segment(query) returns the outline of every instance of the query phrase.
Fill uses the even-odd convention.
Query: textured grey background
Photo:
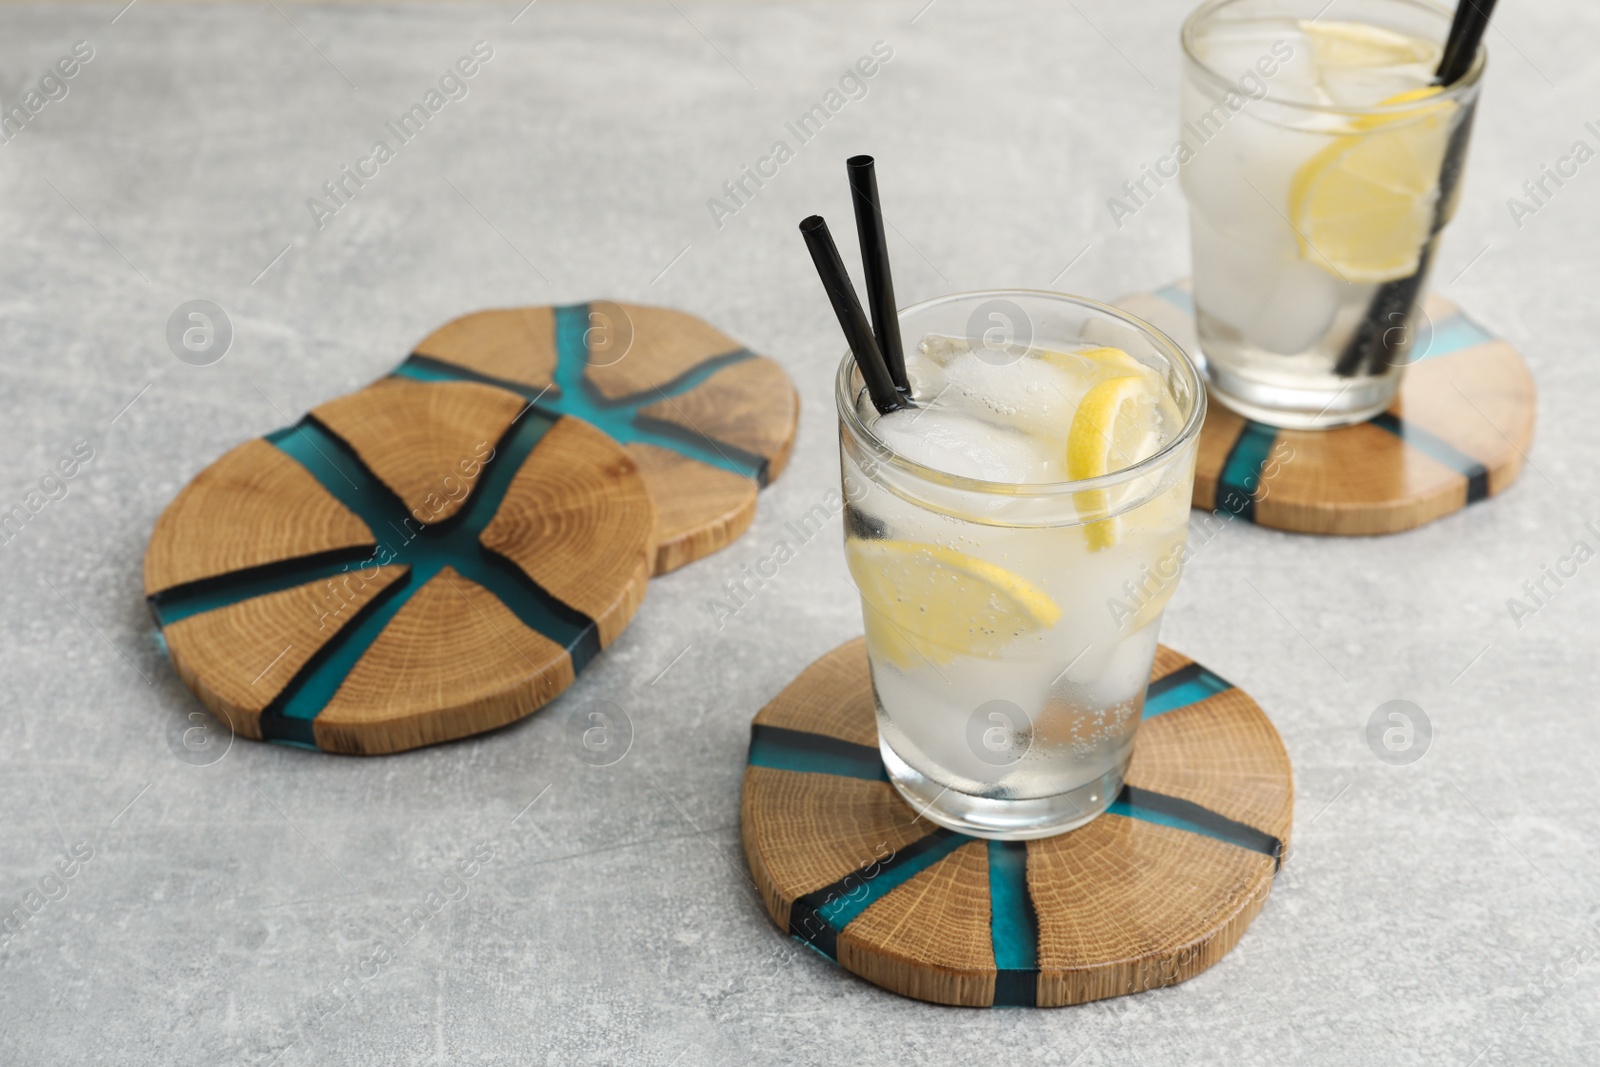
[[[1253,692],[1279,725],[1297,768],[1296,849],[1264,913],[1232,956],[1185,986],[1055,1012],[942,1010],[880,992],[780,937],[745,877],[736,820],[749,717],[808,662],[860,630],[835,533],[816,539],[720,632],[705,603],[837,480],[828,377],[842,346],[793,225],[816,209],[850,229],[842,159],[864,149],[879,155],[902,300],[986,286],[1053,286],[1107,298],[1186,273],[1185,210],[1174,184],[1118,230],[1104,201],[1172,142],[1181,2],[773,4],[317,7],[133,5],[0,8],[0,100],[9,105],[77,40],[91,41],[96,57],[0,156],[0,505],[11,506],[81,437],[96,457],[0,554],[0,902],[9,913],[78,841],[94,856],[0,951],[0,1062],[33,1063],[869,1063],[1591,1063],[1600,1038],[1594,620],[1600,563],[1589,563],[1519,629],[1505,602],[1600,521],[1593,282],[1600,163],[1590,163],[1519,229],[1504,201],[1588,132],[1600,71],[1588,61],[1600,13],[1576,0],[1502,5],[1464,203],[1438,269],[1442,288],[1526,352],[1543,392],[1532,466],[1506,495],[1421,530],[1380,540],[1310,540],[1235,524],[1202,551],[1172,604],[1163,637]],[[185,481],[220,453],[382,373],[435,325],[468,309],[606,296],[690,308],[789,367],[805,400],[795,460],[741,543],[654,584],[632,627],[558,704],[499,734],[384,759],[341,758],[240,741],[209,767],[173,754],[196,705],[161,654],[141,596],[140,561],[154,518]],[[304,203],[479,38],[496,50],[465,100],[452,103],[319,233]],[[880,39],[895,49],[881,73],[739,213],[717,228],[705,204]],[[223,305],[237,333],[226,359],[203,368],[175,360],[163,336],[172,309],[199,296]],[[1436,734],[1420,762],[1393,768],[1368,751],[1364,727],[1378,704],[1403,697],[1425,708]],[[569,750],[573,711],[602,698],[626,709],[636,737],[621,763],[595,769]],[[406,944],[389,930],[484,840],[495,857]]]

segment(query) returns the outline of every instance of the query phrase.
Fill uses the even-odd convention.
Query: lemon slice
[[[1303,259],[1320,264],[1351,283],[1380,283],[1410,276],[1418,267],[1421,253],[1432,232],[1439,179],[1456,105],[1450,101],[1426,102],[1441,90],[1432,85],[1391,96],[1381,106],[1419,105],[1396,113],[1364,116],[1354,123],[1362,131],[1338,137],[1299,168],[1291,180],[1289,204]]]
[[[1146,371],[1145,367],[1123,350],[1108,346],[1100,346],[1075,353],[1079,358],[1088,359],[1107,371],[1118,371],[1118,376]]]
[[[1426,41],[1368,24],[1340,21],[1301,20],[1300,27],[1310,40],[1315,64],[1319,68],[1388,68],[1413,64],[1431,64],[1437,59],[1437,47]]]
[[[904,670],[922,662],[947,663],[956,655],[991,656],[1018,637],[1050,628],[1062,615],[1054,600],[1036,585],[995,564],[947,547],[894,540],[849,538],[846,543],[846,559],[865,606],[865,622],[870,648]]]
[[[1086,369],[1086,363],[1094,369],[1090,377],[1095,383],[1109,378],[1151,373],[1151,369],[1140,363],[1122,349],[1108,346],[1099,346],[1068,352],[1049,350],[1040,350],[1039,357],[1046,362],[1075,376],[1081,376]]]
[[[1069,431],[1066,452],[1066,470],[1068,478],[1075,481],[1098,477],[1129,466],[1150,455],[1158,438],[1156,427],[1156,409],[1159,398],[1146,375],[1133,375],[1106,379],[1093,387],[1080,403]],[[1117,518],[1107,517],[1088,521],[1083,528],[1092,551],[1108,547],[1116,542]],[[1102,514],[1109,509],[1110,501],[1108,490],[1090,490],[1077,493],[1077,504],[1080,514]]]

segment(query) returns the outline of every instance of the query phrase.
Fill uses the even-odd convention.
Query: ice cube
[[[1260,95],[1259,84],[1265,84],[1269,96],[1275,99],[1303,103],[1327,102],[1322,96],[1310,37],[1294,23],[1284,20],[1251,20],[1220,22],[1211,26],[1195,44],[1196,52],[1207,67],[1234,85],[1241,95]],[[1290,58],[1282,58],[1287,49]]]
[[[1300,354],[1311,348],[1326,335],[1339,306],[1344,283],[1337,277],[1313,263],[1299,261],[1281,265],[1265,298],[1258,304],[1252,320],[1245,326],[1245,333],[1253,344],[1273,352],[1288,355]]]
[[[873,428],[880,440],[899,454],[925,466],[956,475],[991,481],[1022,483],[1044,481],[1049,459],[1026,437],[1019,433],[1003,430],[959,413],[928,406],[892,412],[878,419]]]
[[[1090,698],[1096,705],[1107,706],[1126,700],[1135,699],[1148,682],[1148,665],[1151,661],[1159,632],[1159,626],[1150,625],[1114,643],[1087,690]]]
[[[1242,332],[1255,317],[1276,272],[1293,260],[1297,250],[1284,247],[1273,253],[1245,245],[1233,238],[1233,232],[1224,221],[1215,219],[1212,213],[1195,205],[1190,211],[1191,237],[1194,264],[1193,293],[1195,304],[1209,317],[1217,319]]]
[[[939,367],[944,367],[959,356],[967,353],[973,348],[973,342],[967,338],[938,334],[929,334],[924,336],[917,346],[915,352]]]
[[[1295,174],[1305,162],[1330,142],[1328,136],[1291,129],[1263,119],[1270,104],[1261,104],[1254,113],[1246,108],[1216,129],[1206,119],[1207,98],[1191,85],[1186,85],[1183,104],[1185,140],[1193,154],[1181,169],[1181,183],[1190,204],[1204,212],[1214,226],[1226,232],[1231,243],[1254,247],[1254,255],[1281,250],[1290,255],[1297,255],[1296,238],[1286,219],[1290,212],[1290,189]]]
[[[924,343],[905,352],[905,365],[908,382],[911,387],[913,397],[921,401],[934,397],[942,390],[945,380],[943,367],[939,360],[929,355],[924,347],[929,339],[924,339]],[[956,339],[941,339],[949,342]]]
[[[1042,358],[1024,357],[1000,365],[971,352],[955,358],[945,368],[945,380],[936,404],[993,425],[1017,431],[1039,439],[1043,445],[1054,452],[1063,446],[1078,405],[1093,379],[1076,378]]]
[[[1438,43],[1369,23],[1313,20],[1302,24],[1310,37],[1322,86],[1332,101],[1344,106],[1361,107],[1377,105],[1393,96],[1431,84],[1441,49]]]
[[[1378,105],[1394,96],[1429,85],[1434,77],[1432,69],[1419,63],[1386,67],[1355,67],[1351,68],[1329,67],[1323,69],[1321,82],[1330,99],[1341,106],[1354,107],[1368,107]]]

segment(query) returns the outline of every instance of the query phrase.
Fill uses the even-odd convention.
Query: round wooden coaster
[[[1504,490],[1519,476],[1534,431],[1536,400],[1534,383],[1522,356],[1506,342],[1493,337],[1444,297],[1431,293],[1424,302],[1424,323],[1398,396],[1388,411],[1367,422],[1325,431],[1284,430],[1242,417],[1212,400],[1199,445],[1193,505],[1286,531],[1339,535],[1385,534],[1415,528]],[[1199,355],[1189,284],[1184,280],[1151,293],[1126,297],[1116,303],[1160,328],[1193,355]]]
[[[1275,729],[1253,699],[1208,670],[1163,646],[1157,656],[1126,789],[1105,815],[1070,833],[1028,842],[990,842],[938,827],[917,815],[887,781],[880,756],[864,641],[857,638],[816,661],[756,716],[743,788],[742,823],[746,856],[754,879],[778,927],[871,982],[911,998],[962,1006],[1061,1006],[1182,982],[1213,964],[1234,946],[1265,902],[1289,836],[1293,800],[1290,762]]]
[[[654,554],[654,506],[637,464],[621,446],[586,422],[537,409],[512,392],[473,382],[424,382],[395,376],[317,408],[297,425],[234,448],[194,478],[159,517],[145,559],[145,591],[178,673],[207,707],[242,735],[347,753],[384,754],[481,732],[525,716],[555,696],[622,630],[643,598]]]
[[[511,390],[549,411],[580,416],[620,442],[637,464],[656,503],[658,520],[655,574],[664,573],[716,551],[738,537],[754,518],[758,489],[778,477],[788,461],[797,428],[798,394],[778,363],[753,353],[697,317],[675,310],[596,300],[587,304],[480,311],[454,320],[427,337],[394,373],[419,380],[476,380]]]

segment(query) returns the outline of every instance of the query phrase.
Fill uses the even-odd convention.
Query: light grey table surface
[[[1314,539],[1232,524],[1197,556],[1167,614],[1163,638],[1251,691],[1275,720],[1296,766],[1295,849],[1264,912],[1232,955],[1186,985],[1074,1009],[977,1011],[931,1007],[880,991],[786,941],[768,919],[744,871],[737,815],[750,716],[810,661],[861,630],[835,530],[814,540],[720,630],[707,603],[837,483],[829,378],[842,346],[794,224],[818,210],[849,234],[844,157],[878,154],[902,301],[973,287],[1054,287],[1108,298],[1186,273],[1185,208],[1175,182],[1118,228],[1105,201],[1173,142],[1180,3],[562,4],[491,6],[172,6],[0,7],[0,100],[9,108],[80,40],[94,56],[0,153],[0,510],[11,508],[81,439],[94,458],[0,550],[0,913],[26,916],[0,950],[0,1063],[50,1063],[1164,1063],[1594,1063],[1600,1041],[1595,615],[1600,563],[1588,564],[1519,627],[1506,602],[1600,524],[1594,284],[1600,163],[1589,163],[1518,227],[1505,201],[1580,140],[1600,148],[1595,8],[1575,1],[1502,4],[1464,200],[1437,271],[1442,289],[1525,352],[1542,391],[1530,468],[1506,494],[1412,533],[1380,539]],[[217,455],[381,374],[440,322],[474,308],[608,297],[689,308],[787,366],[804,399],[795,458],[741,542],[654,584],[631,627],[557,704],[497,734],[387,758],[343,758],[238,740],[214,763],[179,757],[196,702],[172,673],[141,597],[141,557],[155,517],[184,483]],[[480,39],[494,52],[469,86],[319,231],[306,203]],[[1381,763],[1365,741],[1369,715],[1392,698],[1416,701],[1435,728],[1430,748],[1409,767]],[[192,367],[168,350],[167,317],[195,297],[221,304],[235,333],[225,359]],[[598,699],[624,708],[635,736],[626,758],[604,769],[580,763],[569,747],[574,710]],[[808,144],[785,130],[881,40],[894,55]],[[796,155],[720,227],[706,201],[782,138]],[[389,924],[454,894],[403,944]],[[484,841],[493,855],[461,886],[445,878]],[[49,879],[66,849],[93,855]]]

